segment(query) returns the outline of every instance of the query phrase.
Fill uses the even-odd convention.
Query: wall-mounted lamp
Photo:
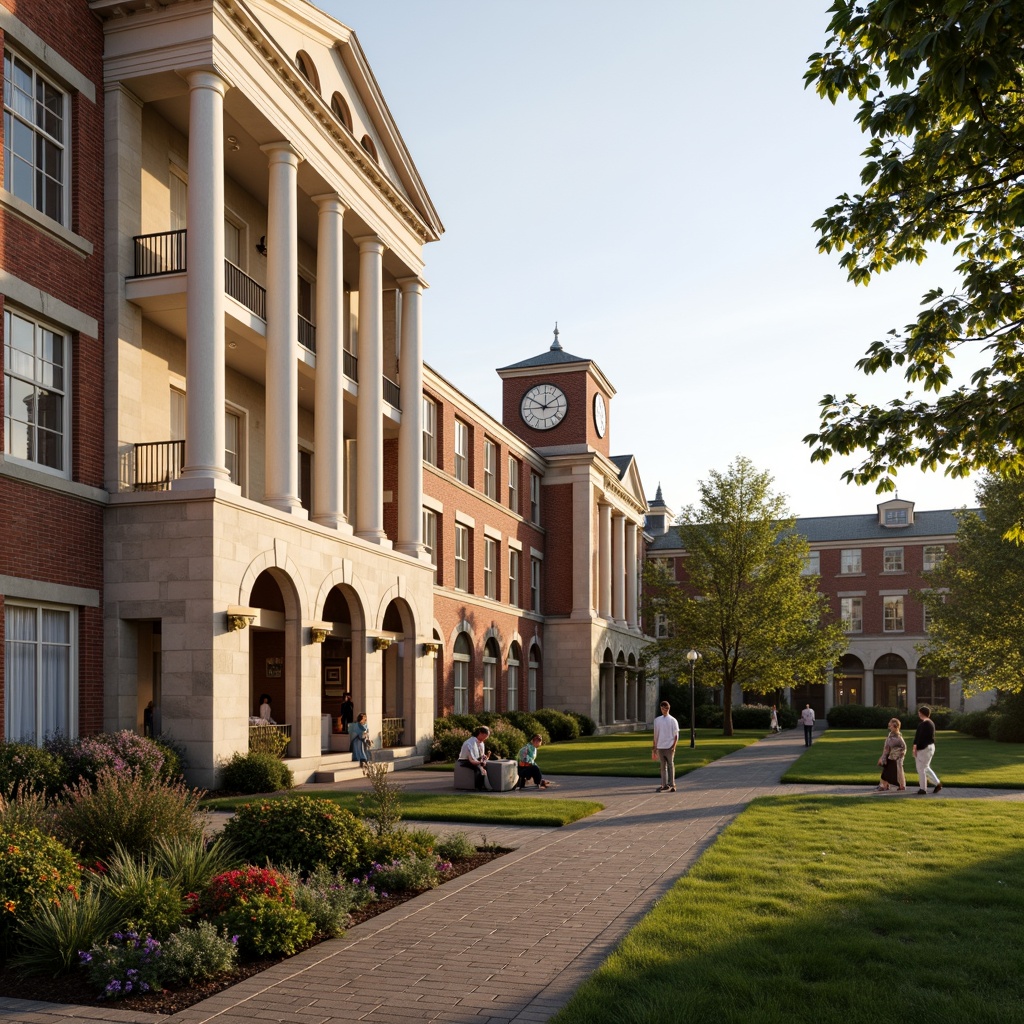
[[[255,247],[256,251],[263,256],[266,257],[267,254],[266,235],[260,237],[259,241]]]
[[[229,631],[239,631],[248,628],[255,620],[257,616],[257,609],[243,606],[229,606],[226,613],[227,619],[227,623]]]
[[[329,634],[330,630],[326,628],[313,626],[310,631],[311,633],[311,639],[314,644],[323,644]]]
[[[385,651],[392,645],[393,641],[392,637],[382,636],[376,636],[374,639],[374,650],[379,651]]]
[[[435,655],[440,651],[440,643],[435,641],[427,641],[422,644],[424,654]]]

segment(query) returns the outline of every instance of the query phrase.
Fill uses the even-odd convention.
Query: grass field
[[[651,760],[652,732],[648,731],[585,737],[575,740],[549,744],[540,749],[537,761],[545,775],[580,775],[659,779],[659,764]],[[767,734],[762,731],[739,730],[730,738],[723,737],[720,729],[697,729],[696,734],[696,748],[690,750],[688,730],[681,734],[675,760],[677,778],[757,741]],[[425,765],[438,770],[452,770],[451,763],[440,765]]]
[[[944,786],[1024,789],[1024,744],[998,743],[951,731],[937,733],[933,767]],[[877,764],[885,738],[885,730],[862,730],[828,729],[791,767],[782,778],[783,783],[811,783],[873,786],[877,783],[880,771]],[[909,788],[917,789],[918,779],[912,753],[913,733],[907,732],[908,753],[904,763]]]
[[[893,801],[805,796],[760,799],[751,804],[623,942],[554,1019],[555,1024],[663,1024],[679,1020],[717,1024],[877,1024],[881,1021],[924,1021],[928,1024],[1006,1024],[1024,1021],[1024,978],[1020,958],[1024,942],[1024,814],[1020,805],[983,801]]]
[[[558,799],[546,794],[541,797],[529,797],[519,793],[494,794],[485,796],[462,792],[447,794],[405,792],[402,796],[401,811],[403,820],[503,825],[557,827],[579,820],[603,809],[603,805],[594,801]],[[233,811],[244,804],[267,799],[285,799],[310,795],[303,793],[282,793],[267,797],[251,796],[210,799],[202,805],[209,810]],[[359,808],[359,794],[350,792],[323,792],[317,799],[329,799],[340,807],[356,813]]]

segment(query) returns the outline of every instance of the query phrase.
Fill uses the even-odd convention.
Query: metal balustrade
[[[314,325],[300,314],[298,315],[298,339],[300,344],[309,351],[315,353],[316,351],[316,339],[315,341],[316,330]]]
[[[383,381],[383,394],[384,400],[394,407],[400,409],[400,398],[401,390],[399,385],[388,378],[384,376]]]
[[[383,718],[381,726],[382,740],[382,746],[386,748],[394,747],[401,744],[404,734],[404,718]]]
[[[266,289],[262,287],[240,269],[229,261],[225,259],[225,290],[228,295],[235,299],[261,319],[266,321]]]
[[[180,477],[184,462],[185,444],[184,440],[135,443],[133,447],[133,468],[132,491],[152,491],[169,490],[172,482]]]
[[[347,350],[343,350],[343,369],[344,375],[354,382],[358,382],[358,361],[356,356]]]
[[[145,235],[133,236],[135,277],[145,277],[184,272],[187,268],[186,229],[177,230]]]

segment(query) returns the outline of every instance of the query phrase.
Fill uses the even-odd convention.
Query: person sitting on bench
[[[525,789],[527,780],[532,779],[538,788],[548,788],[551,784],[543,778],[540,768],[536,763],[538,748],[543,744],[543,739],[539,734],[535,734],[527,744],[521,748],[517,756],[519,780],[516,788]]]
[[[487,776],[486,765],[489,755],[486,751],[484,745],[490,731],[486,726],[480,726],[473,737],[468,738],[463,744],[459,754],[458,763],[463,766],[473,768],[476,773],[475,786],[477,790],[491,789]]]

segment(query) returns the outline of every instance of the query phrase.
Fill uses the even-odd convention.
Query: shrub
[[[237,751],[221,769],[221,785],[224,790],[248,794],[253,793],[269,793],[292,788],[294,781],[293,774],[290,768],[281,761],[279,756],[273,753],[258,751],[251,751],[245,754]]]
[[[463,730],[472,735],[479,723],[475,716],[464,714],[452,714],[450,715],[436,719],[434,729],[435,735],[440,731]]]
[[[38,907],[59,904],[67,899],[75,900],[78,896],[80,878],[77,862],[71,851],[54,838],[32,828],[0,828],[0,952],[7,950],[16,927],[32,918]]]
[[[397,829],[401,818],[401,788],[394,783],[388,762],[370,762],[365,765],[365,772],[371,786],[370,795],[361,794],[356,798],[361,816],[370,822],[378,839],[388,836]]]
[[[250,753],[265,753],[277,758],[281,758],[289,743],[289,738],[283,731],[271,728],[256,728],[249,730],[249,740],[248,749]]]
[[[103,734],[72,740],[63,736],[53,737],[44,744],[47,750],[61,758],[65,768],[65,781],[74,787],[81,778],[93,784],[103,772],[136,776],[146,781],[172,783],[180,780],[181,770],[179,758],[173,748],[125,729],[114,734]]]
[[[795,728],[799,720],[797,713],[789,704],[783,703],[778,705],[777,712],[780,728],[785,729]]]
[[[732,724],[735,729],[763,729],[767,731],[771,726],[772,709],[762,704],[738,704],[732,710]]]
[[[997,712],[991,716],[989,735],[991,739],[1000,742],[1024,743],[1024,721],[1012,715]]]
[[[152,861],[157,874],[169,880],[180,893],[200,892],[212,878],[238,865],[241,859],[229,843],[220,838],[208,845],[202,836],[161,838],[153,848]]]
[[[433,854],[434,846],[434,837],[428,833],[397,830],[374,840],[367,853],[367,859],[363,867],[373,863],[388,863],[397,858],[414,855],[429,856]]]
[[[86,952],[80,952],[80,959],[93,985],[102,991],[106,998],[117,999],[133,993],[144,993],[161,988],[161,964],[162,952],[160,942],[150,936],[142,937],[137,932],[116,932],[109,943],[94,946]]]
[[[294,889],[296,907],[312,921],[317,934],[327,937],[338,937],[348,925],[351,913],[364,907],[374,899],[370,886],[348,882],[343,875],[330,871],[321,865],[314,869],[303,882],[296,875],[291,877]]]
[[[597,724],[593,719],[586,715],[575,711],[571,711],[567,713],[575,719],[578,725],[581,736],[591,736],[595,734],[597,728]]]
[[[722,728],[724,724],[724,710],[715,704],[698,704],[695,709],[696,727],[705,728]]]
[[[225,840],[235,846],[242,858],[255,864],[266,860],[307,872],[321,862],[332,870],[354,874],[365,861],[371,841],[369,828],[350,812],[339,808],[329,800],[306,797],[292,798],[244,804],[227,823],[222,834]]]
[[[917,722],[916,712],[912,717],[905,712],[901,715],[899,708],[850,704],[848,705],[836,705],[830,709],[826,717],[830,727],[837,728],[876,729],[885,730],[890,719],[899,717],[905,729]]]
[[[437,887],[440,883],[439,862],[436,856],[421,857],[416,854],[384,863],[375,863],[370,870],[369,875],[370,884],[382,895],[392,893],[420,891]]]
[[[217,918],[215,922],[230,934],[238,936],[239,947],[246,956],[253,957],[259,956],[292,955],[314,936],[314,923],[290,901],[285,902],[266,895],[257,894],[232,906]]]
[[[548,731],[532,713],[517,711],[506,712],[505,717],[509,724],[523,733],[528,740],[535,734],[540,734],[545,744],[551,743],[551,737]]]
[[[212,878],[201,894],[200,904],[202,911],[212,917],[220,915],[237,904],[247,902],[257,895],[284,902],[293,902],[293,885],[287,874],[272,868],[251,866],[225,872]]]
[[[458,861],[468,859],[476,854],[477,850],[465,833],[457,832],[444,835],[435,845],[435,851],[438,857],[448,861]]]
[[[580,734],[580,727],[575,718],[564,712],[553,709],[539,709],[532,714],[547,730],[550,735],[552,742],[562,742],[577,739]]]
[[[237,941],[230,938],[209,922],[203,920],[194,928],[183,929],[171,935],[163,945],[161,963],[163,979],[166,984],[179,986],[207,981],[232,971],[237,963]]]
[[[60,789],[64,778],[65,767],[59,755],[31,744],[0,742],[0,797],[9,799],[18,794],[28,795],[32,793],[52,795]]]
[[[486,741],[486,746],[492,757],[514,759],[521,748],[527,743],[527,738],[522,732],[503,720],[498,720],[491,728],[491,732]]]
[[[134,858],[122,848],[117,848],[107,864],[107,870],[100,882],[101,897],[112,909],[116,916],[115,926],[122,930],[151,935],[163,941],[182,924],[184,913],[181,891],[169,880],[159,875],[152,861]]]
[[[55,827],[58,836],[73,849],[80,850],[87,860],[103,860],[110,856],[118,844],[133,855],[147,854],[163,838],[202,836],[204,828],[204,817],[197,808],[203,793],[189,790],[184,783],[166,784],[132,772],[121,774],[103,770],[93,785],[84,780],[65,790],[65,800],[58,806]]]
[[[52,834],[54,827],[55,808],[43,793],[18,789],[9,799],[0,796],[0,828],[9,827],[35,828],[46,834]]]
[[[452,727],[435,733],[431,747],[431,760],[440,761],[454,761],[458,756],[462,746],[466,739],[470,738],[471,733],[462,728]]]
[[[991,710],[987,709],[972,712],[958,713],[951,714],[950,727],[959,732],[983,739],[989,738],[992,715]]]

